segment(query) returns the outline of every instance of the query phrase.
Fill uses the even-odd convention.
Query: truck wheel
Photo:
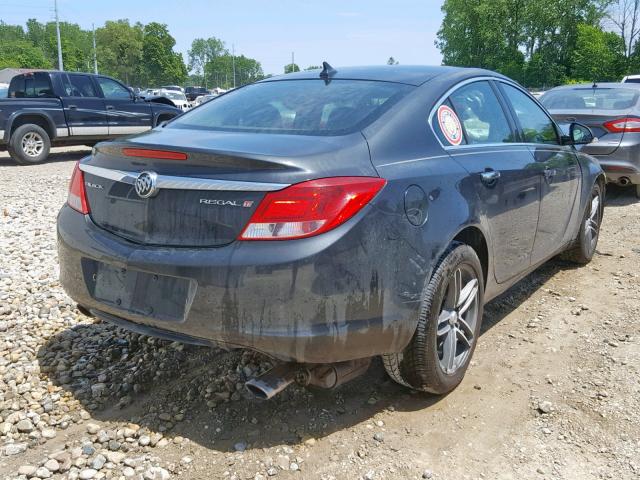
[[[392,379],[401,384],[416,390],[437,394],[444,394],[451,391],[460,383],[464,376],[476,346],[482,320],[484,296],[484,279],[482,267],[477,255],[470,246],[456,242],[450,246],[429,282],[424,294],[417,328],[412,340],[403,352],[383,355],[383,362],[386,370]]]
[[[13,133],[9,141],[8,150],[11,158],[19,164],[27,165],[40,163],[46,160],[49,154],[51,144],[49,136],[45,130],[39,126],[34,124],[26,124],[17,128]]]

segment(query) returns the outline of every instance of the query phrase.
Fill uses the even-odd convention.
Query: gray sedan
[[[636,194],[640,199],[640,84],[632,83],[599,83],[601,84],[573,85],[554,88],[543,95],[540,100],[560,125],[580,122],[590,127],[598,141],[582,147],[581,151],[597,158],[606,174],[608,181],[625,186],[632,185],[636,190]]]

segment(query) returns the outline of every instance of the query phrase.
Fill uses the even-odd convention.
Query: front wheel
[[[49,154],[51,144],[49,136],[43,128],[34,124],[28,124],[18,127],[13,133],[9,141],[8,151],[12,159],[18,163],[24,165],[41,163],[46,160]]]
[[[595,253],[598,240],[603,213],[604,201],[601,185],[596,183],[593,187],[583,215],[578,235],[569,249],[562,254],[562,259],[575,263],[584,265],[590,262]]]
[[[424,294],[417,328],[412,340],[403,352],[383,355],[383,363],[390,377],[399,383],[413,389],[436,394],[443,394],[452,390],[462,381],[469,364],[476,345],[480,330],[483,312],[484,296],[484,280],[482,267],[477,255],[470,246],[455,242],[449,247],[428,284]]]

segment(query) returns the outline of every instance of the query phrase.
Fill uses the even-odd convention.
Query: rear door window
[[[555,144],[559,144],[558,133],[554,123],[544,110],[532,99],[526,94],[520,90],[508,84],[501,83],[501,87],[505,94],[513,109],[522,131],[524,143]]]
[[[66,96],[71,97],[98,97],[97,93],[92,80],[90,76],[77,74],[62,75],[63,81],[63,86]]]
[[[437,134],[444,146],[508,143],[514,141],[514,136],[504,111],[490,84],[486,81],[478,81],[461,87],[454,91],[449,97],[436,111],[431,121]],[[462,138],[458,138],[457,129],[462,130]]]

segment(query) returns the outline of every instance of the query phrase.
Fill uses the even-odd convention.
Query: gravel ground
[[[640,479],[640,282],[637,274],[640,257],[640,205],[628,191],[610,188],[598,253],[590,265],[579,269],[553,260],[487,306],[480,343],[467,376],[459,388],[444,398],[411,393],[387,379],[377,361],[365,376],[335,391],[311,391],[293,387],[268,403],[247,398],[242,382],[270,367],[268,359],[257,354],[191,347],[132,334],[82,315],[59,286],[55,238],[55,216],[65,197],[73,162],[88,152],[82,149],[62,149],[45,166],[17,167],[0,152],[0,477],[8,479],[46,478],[81,479],[337,479],[562,479]]]

